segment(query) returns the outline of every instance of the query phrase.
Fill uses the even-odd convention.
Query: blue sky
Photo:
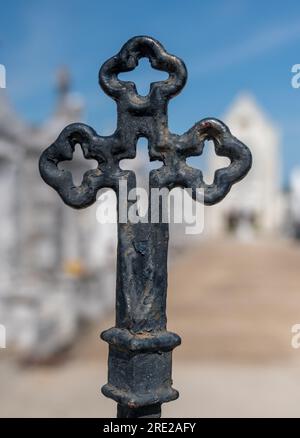
[[[29,121],[36,123],[48,117],[55,103],[54,74],[59,65],[67,65],[71,70],[74,90],[83,96],[86,107],[85,121],[91,124],[98,132],[106,134],[114,130],[116,120],[115,105],[98,87],[97,78],[99,68],[104,61],[118,51],[123,43],[133,35],[148,34],[160,40],[169,52],[180,56],[186,63],[189,73],[188,83],[180,95],[171,101],[169,111],[170,127],[172,131],[180,133],[188,129],[199,119],[209,116],[221,117],[235,96],[241,91],[249,91],[255,95],[259,103],[279,127],[282,134],[281,143],[285,180],[293,166],[300,165],[300,89],[291,88],[291,66],[300,62],[300,1],[280,1],[234,0],[221,1],[179,0],[125,0],[121,1],[67,0],[12,0],[1,4],[0,31],[0,63],[6,66],[8,92],[17,110]],[[162,78],[162,73],[148,69],[137,69],[130,77],[141,87],[145,83]]]

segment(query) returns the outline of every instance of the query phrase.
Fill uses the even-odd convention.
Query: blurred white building
[[[58,79],[58,96],[55,110],[51,118],[37,127],[26,123],[13,111],[4,89],[0,89],[0,197],[1,201],[0,224],[0,323],[5,325],[7,334],[7,345],[15,347],[29,358],[36,360],[46,359],[72,343],[77,335],[81,322],[100,317],[114,300],[114,275],[116,240],[116,233],[113,227],[100,226],[96,219],[97,204],[83,211],[75,211],[64,205],[57,193],[43,182],[39,174],[38,165],[41,152],[53,142],[64,127],[70,123],[82,120],[82,99],[69,91],[69,80],[67,72],[62,70]],[[72,163],[72,172],[82,174],[87,170],[88,162],[74,159]]]
[[[235,100],[224,117],[224,121],[229,127],[233,135],[243,142],[250,148],[253,158],[252,168],[247,176],[240,182],[232,187],[231,191],[221,203],[207,209],[206,225],[209,230],[210,235],[219,236],[228,233],[233,233],[245,238],[250,238],[256,235],[272,235],[278,231],[282,220],[283,201],[281,187],[281,172],[279,144],[280,136],[277,128],[259,106],[253,96],[249,94],[241,94]],[[218,157],[214,154],[209,164],[210,170],[215,170],[219,167],[217,163]]]

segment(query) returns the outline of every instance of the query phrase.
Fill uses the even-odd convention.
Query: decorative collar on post
[[[187,72],[183,61],[173,55],[168,54],[160,43],[151,37],[139,36],[131,39],[124,45],[118,54],[104,63],[99,73],[99,82],[103,90],[116,101],[118,118],[116,132],[110,136],[100,136],[89,126],[79,123],[71,124],[65,128],[54,143],[43,152],[40,161],[40,173],[45,182],[55,189],[67,205],[78,209],[87,207],[96,201],[97,190],[106,187],[112,188],[119,197],[119,185],[121,181],[127,184],[128,192],[137,186],[134,172],[120,169],[120,160],[136,157],[136,141],[141,137],[147,137],[150,161],[157,160],[162,162],[162,167],[151,171],[149,177],[149,187],[170,190],[177,186],[192,189],[193,198],[208,205],[214,204],[222,200],[230,190],[231,186],[243,178],[250,169],[252,160],[250,150],[232,135],[227,126],[217,119],[208,118],[200,121],[182,136],[169,132],[167,113],[168,101],[181,91],[186,82]],[[176,399],[179,393],[172,388],[171,368],[172,350],[181,343],[179,336],[166,330],[167,259],[169,233],[168,226],[160,219],[159,223],[128,223],[118,222],[118,248],[116,302],[116,326],[102,333],[101,337],[109,344],[109,363],[108,382],[102,389],[102,393],[118,402],[118,417],[124,418],[151,417],[160,417],[162,403]],[[169,74],[168,80],[152,83],[148,96],[140,96],[134,83],[120,80],[117,74],[133,70],[141,57],[147,57],[154,69],[165,71]],[[186,164],[187,157],[202,155],[205,140],[214,140],[216,155],[228,157],[232,163],[227,167],[216,171],[213,183],[208,185],[204,182],[202,171]],[[72,160],[74,149],[79,142],[85,158],[98,160],[98,169],[86,171],[81,186],[75,186],[70,172],[58,168],[59,161]],[[204,196],[199,196],[199,189],[203,189]],[[133,201],[128,201],[128,209]]]

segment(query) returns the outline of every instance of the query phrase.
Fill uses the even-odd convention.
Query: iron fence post
[[[110,136],[100,136],[89,126],[79,123],[68,125],[52,145],[43,152],[40,159],[40,173],[45,182],[56,190],[67,205],[79,209],[95,203],[97,191],[104,187],[111,187],[120,197],[120,181],[126,183],[128,192],[137,185],[134,172],[123,170],[118,166],[121,159],[135,158],[138,137],[147,137],[150,160],[162,161],[162,168],[150,171],[149,188],[171,189],[177,186],[191,188],[193,198],[208,205],[214,204],[224,198],[233,184],[243,178],[251,168],[251,155],[249,149],[232,135],[227,127],[219,120],[210,118],[199,121],[188,131],[182,135],[172,134],[168,128],[167,111],[168,101],[181,91],[186,82],[187,72],[184,63],[178,58],[167,53],[162,45],[152,37],[140,36],[131,39],[124,45],[118,54],[104,63],[99,72],[99,82],[103,90],[116,101],[118,118],[116,132]],[[160,210],[159,223],[121,222],[118,210],[118,240],[116,306],[116,326],[103,332],[101,336],[109,345],[108,383],[102,387],[102,393],[118,402],[118,418],[160,417],[162,403],[176,399],[179,393],[172,388],[171,367],[173,349],[181,343],[180,337],[166,330],[167,259],[169,231],[167,223],[163,223]],[[168,80],[152,83],[148,96],[139,96],[134,83],[122,81],[117,77],[119,73],[133,70],[141,57],[147,57],[154,69],[169,72]],[[201,170],[186,165],[186,157],[203,154],[204,140],[214,140],[216,154],[230,158],[231,164],[227,167],[216,171],[213,185],[205,184]],[[85,158],[98,160],[98,169],[86,171],[81,186],[75,186],[70,172],[58,168],[58,162],[72,159],[76,143],[81,145]],[[204,189],[204,196],[199,195],[198,188]],[[136,201],[128,201],[127,209]]]

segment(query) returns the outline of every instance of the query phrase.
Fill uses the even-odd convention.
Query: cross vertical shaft
[[[168,243],[168,225],[154,224],[130,224],[129,229],[122,224],[119,228],[116,307],[116,327],[102,333],[102,338],[110,344],[109,355],[109,373],[108,384],[101,388],[104,394],[116,400],[119,404],[118,415],[124,417],[160,416],[160,407],[161,403],[177,398],[179,393],[171,388],[171,350],[180,343],[180,339],[176,334],[166,332],[167,253]]]

